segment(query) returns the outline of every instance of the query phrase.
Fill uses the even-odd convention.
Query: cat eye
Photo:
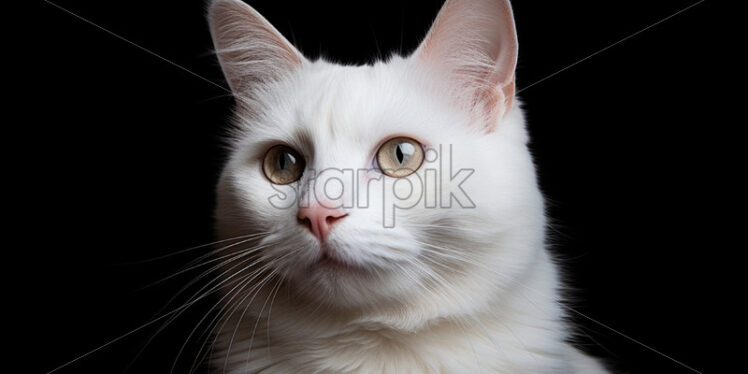
[[[392,177],[399,178],[407,176],[415,172],[422,164],[424,157],[424,153],[422,145],[417,141],[413,139],[405,137],[397,137],[386,141],[379,149],[376,155],[376,159],[379,169],[386,175]]]
[[[263,162],[263,171],[265,175],[272,183],[282,185],[288,184],[296,181],[300,179],[305,168],[305,162],[302,156],[290,147],[283,145],[276,145],[269,149],[265,155]]]

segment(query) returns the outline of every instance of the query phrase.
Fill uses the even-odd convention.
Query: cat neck
[[[337,365],[359,365],[375,367],[383,362],[402,363],[398,368],[413,368],[413,372],[431,372],[430,364],[442,367],[480,365],[476,367],[513,367],[512,360],[528,360],[528,354],[541,354],[551,357],[562,357],[563,353],[554,351],[565,347],[566,330],[563,326],[563,313],[555,295],[557,286],[556,274],[549,256],[544,250],[538,261],[517,282],[518,286],[507,288],[508,292],[504,292],[480,302],[472,301],[468,308],[459,301],[434,306],[434,295],[415,296],[409,303],[388,303],[379,307],[344,311],[324,307],[300,306],[290,290],[278,289],[272,308],[252,311],[238,320],[229,321],[226,325],[230,331],[219,341],[223,346],[216,357],[234,356],[250,357],[249,366],[283,365],[281,359],[309,361],[308,369],[325,367],[332,372],[339,372]],[[486,357],[499,357],[496,362],[466,362],[475,356]],[[229,334],[233,340],[231,349],[226,348]],[[519,351],[501,359],[502,352]],[[298,361],[288,368],[304,367]],[[254,347],[251,355],[247,355],[248,346]],[[560,360],[553,365],[565,365]],[[273,295],[268,291],[266,297]]]

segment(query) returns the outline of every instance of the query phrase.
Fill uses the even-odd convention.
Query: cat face
[[[530,243],[542,247],[542,200],[537,190],[521,114],[513,101],[516,42],[509,6],[501,1],[451,1],[446,4],[426,39],[413,56],[365,66],[340,66],[322,61],[308,62],[256,12],[237,0],[221,0],[211,4],[211,25],[219,59],[238,102],[230,158],[225,167],[218,187],[217,228],[222,239],[250,235],[252,239],[234,249],[254,260],[238,267],[282,277],[299,296],[347,307],[402,300],[425,290],[456,291],[456,283],[469,281],[477,288],[496,285],[518,275],[533,255],[516,251]],[[493,13],[498,22],[485,22],[485,12]],[[458,38],[452,31],[467,28],[475,33],[465,32]]]

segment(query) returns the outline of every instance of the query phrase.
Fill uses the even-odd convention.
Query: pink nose
[[[300,208],[297,216],[300,222],[306,226],[321,242],[329,235],[333,224],[348,215],[340,209],[333,209],[322,206],[317,203],[313,203],[311,206]]]

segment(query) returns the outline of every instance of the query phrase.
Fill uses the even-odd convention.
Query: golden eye
[[[422,146],[419,142],[413,139],[405,137],[397,137],[387,141],[377,150],[376,158],[379,169],[386,175],[397,178],[405,177],[415,172],[421,165],[424,158],[424,154]]]
[[[272,183],[282,185],[288,184],[299,180],[302,175],[305,168],[305,161],[296,151],[289,147],[284,145],[276,145],[269,149],[265,155],[263,162],[263,171],[265,175]]]

